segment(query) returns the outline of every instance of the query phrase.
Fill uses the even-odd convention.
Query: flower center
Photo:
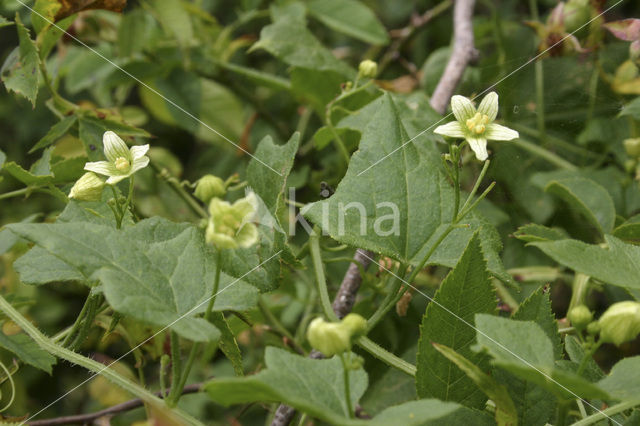
[[[483,134],[486,129],[485,125],[489,123],[489,118],[486,114],[482,114],[477,112],[474,116],[466,121],[466,125],[469,130],[474,133],[478,135]]]
[[[130,161],[123,157],[118,157],[115,161],[115,166],[118,171],[123,172],[127,172],[130,168]]]

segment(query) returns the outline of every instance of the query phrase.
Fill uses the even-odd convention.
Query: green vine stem
[[[334,312],[329,297],[321,254],[319,242],[319,228],[315,228],[310,236],[309,241],[310,252],[312,260],[316,281],[316,286],[320,299],[324,314],[331,321],[338,321],[338,318]]]
[[[536,100],[536,111],[537,125],[540,136],[540,140],[543,145],[548,145],[546,138],[545,108],[544,101],[544,69],[542,60],[539,57],[535,62],[534,66],[535,76]],[[531,16],[533,21],[539,21],[539,17],[537,0],[529,0],[529,5]]]
[[[105,365],[74,352],[56,344],[49,338],[43,334],[30,322],[13,307],[5,298],[0,295],[0,309],[28,335],[36,342],[40,348],[50,353],[56,357],[63,359],[73,364],[79,365],[97,375],[101,375],[128,392],[138,397],[147,403],[160,407],[165,407],[164,402],[158,397],[143,387],[127,378],[122,376],[114,370]],[[198,420],[185,413],[180,410],[175,409],[171,411],[179,418],[187,424],[192,425],[203,425]]]
[[[321,306],[326,317],[332,321],[339,321],[334,312],[329,298],[320,250],[318,229],[316,229],[311,235],[309,240],[310,244],[310,250],[316,278],[316,284],[317,290],[320,295]],[[415,375],[416,367],[384,349],[366,337],[360,337],[356,343],[375,357],[393,367],[413,376]]]
[[[325,112],[325,124],[332,134],[337,148],[346,164],[348,164],[350,159],[350,154],[346,148],[344,142],[339,135],[333,124],[331,115],[335,104],[355,94],[367,89],[373,82],[369,81],[368,82],[349,91],[343,92],[327,104]]]
[[[572,286],[572,294],[568,309],[568,312],[575,307],[581,305],[585,304],[585,300],[588,294],[590,276],[580,273],[576,273],[574,279]]]
[[[416,367],[412,364],[400,358],[383,348],[364,335],[357,340],[357,345],[364,349],[376,358],[397,369],[411,376],[415,376],[416,372]]]
[[[348,358],[350,358],[350,353],[347,354],[341,353],[339,355],[343,368],[343,376],[345,395],[345,399],[350,419],[355,417],[355,413],[351,402],[350,381],[349,373],[350,371],[350,363]]]
[[[602,344],[601,340],[594,344],[593,345],[584,355],[582,359],[576,372],[578,376],[582,375],[588,363],[593,357],[593,356]]]
[[[575,165],[560,157],[554,153],[546,149],[541,146],[528,141],[521,137],[512,141],[513,144],[537,156],[546,160],[550,163],[562,169],[574,171],[578,169]]]
[[[172,383],[171,393],[167,399],[169,405],[174,406],[177,404],[181,396],[197,354],[200,350],[202,346],[201,342],[197,342],[192,345],[189,356],[183,370],[180,372],[179,366],[177,372],[172,371],[173,378],[177,378]],[[216,269],[212,292],[209,302],[204,315],[204,319],[209,321],[219,288],[221,271],[222,255],[222,251],[218,249],[216,256]],[[171,342],[173,347],[173,338]]]
[[[389,291],[381,303],[379,307],[371,316],[367,321],[367,332],[372,330],[397,301],[405,292],[401,291],[402,285],[402,281],[401,277],[405,275],[408,268],[405,264],[400,266],[396,274],[395,273]]]
[[[586,426],[598,423],[602,420],[607,419],[615,415],[640,405],[640,400],[636,400],[634,401],[628,401],[619,403],[608,408],[595,413],[576,422],[571,425],[573,426]]]
[[[153,170],[157,173],[158,177],[164,180],[174,192],[178,195],[197,216],[204,218],[208,218],[208,214],[196,200],[185,190],[177,179],[169,174],[168,170],[162,169],[157,165],[151,161],[150,165]]]
[[[179,337],[175,331],[171,330],[170,333],[171,368],[171,391],[167,399],[167,403],[170,407],[174,407],[177,403],[176,394],[178,388],[181,381],[182,365],[181,360],[180,341]]]

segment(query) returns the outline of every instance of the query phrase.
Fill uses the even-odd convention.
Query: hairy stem
[[[350,382],[349,374],[350,368],[349,361],[348,363],[347,357],[350,357],[350,353],[348,356],[342,353],[338,355],[342,363],[343,369],[343,379],[344,383],[345,399],[348,413],[350,418],[354,418],[354,414],[355,415],[351,401]]]
[[[321,255],[319,241],[319,230],[316,228],[310,236],[309,240],[310,246],[310,251],[315,275],[317,292],[320,296],[321,306],[326,317],[331,321],[338,321],[338,318],[333,309],[329,298],[324,268]]]
[[[634,401],[626,401],[610,407],[606,409],[595,413],[576,422],[571,425],[573,426],[586,426],[598,423],[602,420],[607,419],[615,415],[640,405],[640,400],[636,400]]]
[[[550,163],[560,168],[573,171],[578,169],[575,165],[560,157],[556,154],[538,145],[523,139],[519,138],[512,141],[513,144],[537,156],[546,160]]]
[[[415,376],[416,372],[416,367],[410,363],[398,357],[380,346],[364,335],[356,341],[357,345],[364,349],[376,358],[397,369],[411,376]]]

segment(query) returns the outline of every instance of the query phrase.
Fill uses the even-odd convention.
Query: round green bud
[[[623,144],[626,152],[630,157],[635,158],[639,158],[640,156],[640,138],[629,138],[624,140]]]
[[[220,178],[216,176],[208,174],[199,179],[196,184],[194,195],[200,200],[205,203],[209,203],[213,198],[225,196],[226,192],[226,187],[224,181]]]
[[[309,325],[307,332],[307,338],[312,347],[319,351],[327,357],[343,353],[350,349],[351,345],[351,336],[347,328],[341,323],[326,322],[323,318],[315,318]]]
[[[360,77],[369,78],[375,78],[377,74],[378,70],[378,66],[376,62],[368,59],[360,62],[358,69]]]
[[[584,305],[580,305],[573,308],[568,312],[567,317],[570,321],[573,326],[579,329],[583,328],[593,321],[593,316],[590,310]]]
[[[633,159],[627,159],[624,163],[624,167],[627,172],[627,173],[632,174],[636,171],[636,166],[638,165],[637,160]]]
[[[75,199],[81,201],[100,201],[102,196],[102,192],[105,185],[104,181],[92,172],[87,172],[77,181],[71,189],[69,196],[69,198]]]
[[[600,330],[600,325],[597,321],[595,322],[591,322],[591,323],[587,325],[587,333],[593,336],[599,334]]]
[[[623,343],[633,340],[640,334],[640,303],[632,301],[625,301],[612,304],[599,319],[598,322],[600,326],[600,340],[606,343],[612,343],[618,346]]]
[[[359,315],[354,313],[350,313],[342,319],[341,323],[349,332],[352,337],[360,336],[365,332],[367,327],[367,323],[366,319]]]
[[[591,18],[591,8],[589,0],[569,0],[564,6],[563,14],[565,29],[567,33],[571,33],[580,29],[588,23]]]

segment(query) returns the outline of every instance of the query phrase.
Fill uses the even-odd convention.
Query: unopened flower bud
[[[369,78],[375,78],[377,74],[378,70],[378,66],[376,62],[367,59],[361,62],[358,69],[360,77]]]
[[[595,321],[597,322],[591,322],[587,327],[587,333],[593,336],[597,335],[600,331],[600,326],[599,322]]]
[[[367,327],[367,323],[366,319],[359,315],[354,313],[350,313],[343,318],[341,323],[349,332],[352,337],[356,337],[361,335],[365,332]]]
[[[327,357],[342,353],[350,349],[350,335],[347,329],[340,323],[325,322],[323,318],[316,318],[309,325],[307,333],[307,338],[312,347],[319,351]]]
[[[591,8],[589,0],[569,0],[565,5],[563,9],[563,17],[566,33],[572,33],[577,31],[587,24],[591,18]]]
[[[630,139],[625,139],[623,143],[624,145],[625,150],[628,155],[633,158],[639,158],[640,156],[640,138],[628,138]]]
[[[357,314],[352,313],[343,318],[342,322],[327,322],[320,318],[314,319],[310,324],[307,333],[307,338],[312,347],[321,352],[328,357],[345,352],[350,350],[353,339],[362,335],[366,331],[367,323],[363,317]]]
[[[196,184],[194,195],[200,200],[205,203],[209,203],[212,199],[216,197],[220,198],[226,194],[226,187],[224,181],[220,178],[216,176],[208,174],[199,179]]]
[[[105,185],[105,182],[95,174],[91,172],[87,172],[75,183],[70,192],[69,197],[80,201],[97,201],[101,200],[102,192]]]
[[[582,329],[592,322],[593,316],[590,310],[584,305],[580,305],[573,308],[568,312],[567,316],[573,326],[579,329]]]
[[[640,334],[640,303],[632,301],[616,302],[608,308],[598,321],[600,325],[600,340],[606,343],[612,343],[618,346],[623,343],[633,340]]]

